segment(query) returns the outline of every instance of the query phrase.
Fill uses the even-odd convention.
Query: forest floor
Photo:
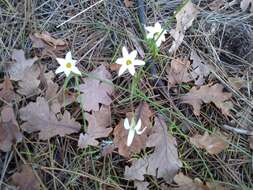
[[[102,189],[106,190],[119,189],[201,190],[253,189],[253,60],[253,0],[144,0],[52,0],[0,0],[0,189],[8,190],[67,189]],[[137,53],[136,59],[144,61],[145,65],[136,67],[134,77],[127,71],[119,76],[120,63],[116,65],[124,53],[124,47],[133,54]],[[70,51],[73,60],[77,60],[76,66],[82,75],[71,73],[68,77],[63,73],[54,73],[59,66],[59,57],[62,61]],[[161,45],[156,45],[157,41],[148,38],[146,26],[154,26],[158,21],[166,33]],[[139,132],[134,127],[139,125],[137,121],[141,121]],[[126,129],[127,117],[131,128]]]

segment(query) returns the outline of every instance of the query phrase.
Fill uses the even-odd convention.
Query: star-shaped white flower
[[[147,35],[147,39],[152,39],[156,40],[156,46],[159,47],[160,47],[161,43],[165,41],[165,34],[168,32],[162,28],[159,22],[156,22],[154,26],[149,26],[144,28],[149,32]]]
[[[116,63],[121,65],[118,75],[121,76],[127,69],[133,77],[134,73],[135,75],[135,66],[144,65],[145,63],[144,61],[136,59],[137,53],[136,49],[129,53],[126,47],[123,47],[122,50],[123,57],[117,59],[116,62]]]
[[[141,119],[138,120],[137,125],[134,120],[135,119],[132,119],[131,124],[130,126],[129,122],[127,118],[125,118],[124,123],[124,127],[126,130],[130,130],[129,131],[127,139],[127,146],[130,146],[131,145],[134,138],[135,133],[138,133],[136,134],[140,135],[145,131],[146,127],[142,130],[140,130],[141,128]]]
[[[56,58],[56,59],[60,65],[56,70],[55,73],[57,74],[63,72],[67,75],[65,76],[70,76],[68,75],[72,72],[76,74],[81,75],[81,73],[77,67],[76,68],[76,64],[77,60],[73,60],[72,57],[71,52],[68,52],[65,57],[65,59],[61,58]]]

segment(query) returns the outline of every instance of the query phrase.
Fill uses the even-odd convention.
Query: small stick
[[[226,125],[223,125],[224,128],[231,131],[235,133],[247,135],[252,136],[253,135],[253,131],[248,130],[240,128],[235,128],[225,124]]]
[[[103,2],[105,0],[101,0],[95,3],[89,7],[85,9],[77,14],[73,16],[59,25],[56,27],[58,28],[71,20],[82,14],[95,6]]]

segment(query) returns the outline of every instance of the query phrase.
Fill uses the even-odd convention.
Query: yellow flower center
[[[132,62],[129,58],[126,62],[127,65],[131,65],[132,63]]]
[[[69,70],[72,66],[72,64],[71,63],[67,63],[66,66]]]
[[[161,33],[158,32],[154,33],[154,37],[157,38],[160,34]]]

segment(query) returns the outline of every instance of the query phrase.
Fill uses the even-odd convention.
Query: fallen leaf
[[[105,145],[103,148],[102,146],[102,151],[101,151],[103,156],[106,157],[104,156],[111,155],[112,154],[115,148],[115,144],[109,144]]]
[[[134,182],[134,186],[138,189],[136,190],[149,190],[148,185],[150,184],[148,182],[135,180]]]
[[[4,83],[0,84],[0,97],[4,100],[9,103],[10,102],[14,100],[16,100],[20,97],[14,92],[14,88],[10,79],[8,78],[7,78],[2,82]]]
[[[144,175],[150,175],[154,176],[158,178],[164,178],[166,182],[170,183],[178,171],[182,164],[178,157],[178,154],[176,146],[176,142],[174,138],[169,134],[168,135],[167,126],[164,121],[161,117],[155,117],[155,124],[152,130],[151,134],[148,138],[146,147],[155,147],[154,152],[149,155],[143,157],[143,158],[133,161],[132,166],[130,167],[126,166],[125,171],[125,175],[126,179],[144,181]]]
[[[81,134],[79,138],[78,145],[79,148],[85,148],[89,146],[87,145],[96,146],[100,143],[96,140],[96,139],[104,137],[108,137],[112,130],[112,128],[111,127],[107,127],[111,125],[111,115],[110,108],[108,107],[102,106],[99,111],[92,111],[92,114],[88,114],[88,113],[85,114],[85,118],[88,122],[88,128],[85,134]]]
[[[115,63],[111,63],[113,64],[110,64],[110,70],[113,71],[118,71],[120,69],[121,65]]]
[[[250,7],[250,12],[253,12],[253,0],[241,0],[240,7],[243,11],[247,11],[248,7]]]
[[[169,50],[170,53],[172,53],[176,51],[179,47],[183,41],[186,30],[191,27],[192,24],[194,20],[199,12],[197,8],[195,6],[191,1],[188,1],[180,10],[176,15],[176,22],[177,20],[176,28],[171,30],[170,33],[174,40],[170,49]]]
[[[12,108],[8,106],[4,106],[1,112],[0,132],[0,150],[7,152],[11,150],[12,145],[13,145],[22,141],[22,134],[19,129],[14,112]]]
[[[33,66],[25,68],[24,73],[25,77],[20,81],[19,80],[18,84],[20,88],[16,91],[19,93],[26,96],[36,94],[40,92],[40,89],[38,88],[40,83],[40,79],[39,81],[38,78],[40,74],[40,67],[39,69],[38,65],[33,65]]]
[[[109,95],[112,94],[113,90],[112,84],[108,84],[104,82],[112,83],[111,82],[111,74],[106,70],[105,66],[101,65],[96,69],[92,72],[90,74],[91,77],[83,79],[85,84],[80,84],[80,91],[83,93],[77,98],[79,102],[83,104],[83,108],[85,111],[89,111],[93,110],[94,111],[98,111],[99,109],[99,103],[106,105],[110,105],[112,101],[112,100]],[[96,77],[97,78],[92,78],[92,77]]]
[[[21,171],[22,172],[17,172],[12,175],[11,178],[15,186],[17,186],[19,190],[40,190],[40,184],[38,180],[34,174],[32,169],[31,167],[27,165],[23,165]]]
[[[233,106],[232,102],[228,101],[232,96],[232,93],[224,92],[223,91],[223,86],[220,84],[208,84],[206,85],[199,87],[201,88],[194,87],[185,95],[182,98],[183,103],[186,103],[192,105],[194,114],[198,116],[200,115],[200,109],[203,102],[205,103],[209,103],[213,102],[217,107],[221,109],[222,113],[226,115],[230,115],[230,111],[229,111]]]
[[[197,54],[197,53],[193,51],[192,50],[190,59],[193,61],[191,66],[193,70],[191,73],[191,75],[195,80],[195,85],[200,86],[204,84],[205,82],[205,78],[203,77],[207,77],[209,74],[211,70],[207,64],[202,63],[201,59]]]
[[[134,1],[132,0],[124,0],[124,3],[127,8],[131,8],[134,7]]]
[[[58,120],[54,113],[50,111],[49,106],[45,98],[38,97],[35,103],[33,102],[29,103],[27,106],[20,109],[20,117],[25,123],[21,125],[21,128],[25,131],[29,133],[35,132],[39,131],[39,139],[45,140],[55,136],[58,135],[63,136],[67,134],[78,133],[81,127],[80,124],[70,117],[70,113],[66,111],[63,113],[62,118]]]
[[[128,148],[127,143],[127,139],[128,133],[129,131],[125,129],[123,125],[124,121],[123,118],[120,122],[115,128],[113,132],[114,138],[114,143],[118,149],[119,154],[127,158],[129,158],[132,154],[137,153],[139,153],[142,149],[146,147],[146,143],[151,126],[151,118],[153,114],[149,107],[150,106],[146,103],[142,103],[136,108],[135,113],[135,117],[139,115],[142,122],[142,128],[147,127],[145,131],[140,135],[135,135],[132,144]],[[127,113],[127,118],[128,118],[130,122],[131,120],[134,115],[133,113]]]
[[[198,148],[206,149],[209,154],[217,154],[221,152],[225,149],[228,148],[229,144],[227,143],[226,138],[225,136],[211,134],[210,136],[207,131],[206,133],[205,131],[204,135],[200,135],[198,134],[192,137],[190,137],[190,142]]]
[[[33,42],[33,46],[37,48],[42,48],[47,46],[48,45],[56,48],[58,46],[65,46],[66,48],[67,44],[64,40],[60,39],[57,39],[51,36],[51,34],[47,32],[44,32],[40,33],[36,32],[36,33],[30,35],[30,37]]]
[[[168,88],[174,87],[176,84],[180,84],[184,82],[189,82],[193,80],[193,79],[188,70],[190,67],[190,61],[189,61],[185,59],[181,59],[177,58],[178,59],[173,59],[171,62],[170,67],[167,68],[168,78]]]
[[[215,0],[210,3],[208,5],[209,8],[214,11],[218,11],[221,7],[225,5],[225,0]]]
[[[35,57],[31,59],[27,59],[26,60],[25,55],[23,50],[14,50],[12,54],[12,59],[16,61],[14,64],[10,65],[10,68],[9,66],[8,71],[10,75],[10,79],[16,81],[18,81],[24,79],[25,75],[25,70],[33,65],[33,63],[38,59]]]

